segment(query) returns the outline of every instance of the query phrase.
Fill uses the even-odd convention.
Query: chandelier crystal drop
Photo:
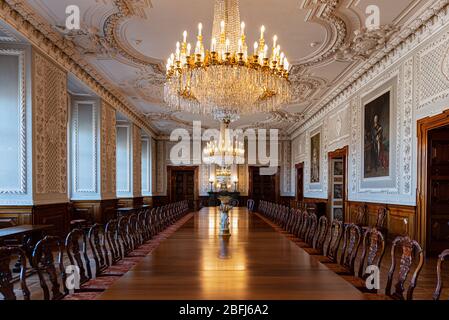
[[[211,114],[218,120],[228,119],[236,120],[240,115],[275,111],[291,100],[291,89],[289,81],[289,63],[278,42],[278,38],[274,35],[271,50],[266,42],[265,37],[265,26],[261,27],[259,40],[254,42],[253,49],[249,53],[245,32],[245,23],[240,21],[239,4],[238,0],[216,0],[215,5],[213,31],[209,50],[205,49],[203,38],[203,24],[198,24],[198,34],[196,42],[193,46],[188,41],[188,34],[184,31],[182,41],[176,44],[176,51],[167,59],[167,79],[164,90],[164,97],[167,104],[174,110],[204,115]]]

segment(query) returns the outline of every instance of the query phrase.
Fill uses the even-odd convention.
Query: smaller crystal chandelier
[[[231,137],[229,129],[230,119],[226,119],[221,123],[220,132],[220,136],[218,141],[215,140],[209,141],[203,151],[203,157],[204,161],[208,164],[215,164],[221,167],[221,169],[226,170],[231,165],[236,164],[240,164],[244,163],[245,150],[243,141],[239,141],[238,137]]]

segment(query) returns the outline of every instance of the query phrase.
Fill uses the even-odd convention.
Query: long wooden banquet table
[[[363,294],[343,279],[318,262],[284,235],[278,232],[256,215],[248,213],[244,208],[234,209],[231,213],[231,238],[225,239],[218,237],[220,217],[217,208],[204,208],[167,239],[162,242],[157,248],[101,295],[101,300],[266,300],[356,300],[363,299]]]

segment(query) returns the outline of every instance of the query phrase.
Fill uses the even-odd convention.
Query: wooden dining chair
[[[304,249],[308,254],[313,255],[323,255],[324,250],[324,246],[329,229],[329,221],[327,217],[325,216],[321,216],[318,222],[318,226],[313,242],[313,246],[309,248],[304,248]]]
[[[355,224],[361,227],[363,227],[367,225],[368,223],[368,208],[366,204],[358,207],[357,210]]]
[[[247,202],[247,206],[248,210],[250,213],[254,212],[254,207],[255,203],[253,199],[249,199]]]
[[[316,259],[322,263],[326,264],[329,263],[336,263],[338,258],[338,253],[341,240],[343,236],[344,228],[343,222],[339,220],[334,220],[331,225],[329,233],[328,239],[325,246],[325,252],[324,256],[316,256]]]
[[[443,285],[442,268],[444,262],[449,255],[449,249],[447,249],[440,254],[438,258],[437,267],[437,284],[433,297],[434,300],[440,300],[441,294],[443,289]]]
[[[4,298],[6,300],[17,300],[17,296],[14,289],[14,285],[13,274],[10,266],[11,266],[12,259],[16,259],[17,255],[19,257],[20,267],[20,276],[19,280],[23,298],[25,300],[30,300],[30,292],[27,285],[26,280],[27,263],[26,258],[26,253],[21,249],[17,247],[0,247],[0,293]]]
[[[56,236],[46,236],[36,244],[32,254],[33,266],[37,272],[39,279],[40,286],[43,291],[44,300],[62,300],[69,292],[66,286],[66,275],[63,260],[64,255],[63,252],[63,244],[61,239]],[[52,250],[56,250],[57,259],[55,261]],[[48,276],[49,281],[46,280]],[[51,286],[51,291],[49,287],[49,286]]]
[[[297,242],[297,245],[302,248],[312,248],[317,230],[318,228],[318,219],[316,215],[317,214],[311,213],[313,214],[308,214],[306,227],[306,231],[304,235],[304,241]]]
[[[423,250],[417,241],[411,239],[407,236],[399,236],[392,242],[391,253],[391,265],[388,274],[387,282],[385,290],[385,295],[379,294],[365,294],[365,298],[372,300],[384,300],[388,299],[393,300],[413,300],[413,294],[416,287],[418,279],[424,263],[424,257]],[[396,251],[400,248],[400,253],[397,257]],[[397,268],[397,259],[399,262],[399,268]],[[407,280],[411,274],[410,281]],[[406,288],[407,282],[408,284],[408,288]]]
[[[110,249],[105,251],[110,254],[109,260],[111,265],[115,264],[123,258],[123,254],[121,245],[119,241],[118,228],[118,221],[115,219],[110,219],[106,225],[105,230],[105,240],[109,248]]]
[[[328,268],[340,275],[355,275],[355,263],[359,249],[362,239],[362,228],[355,224],[349,224],[345,226],[343,241],[343,247],[341,251],[340,263],[328,264]]]
[[[379,291],[376,289],[368,289],[366,283],[367,278],[372,274],[367,273],[369,267],[375,266],[380,270],[382,262],[385,251],[385,240],[383,235],[380,231],[375,228],[368,228],[365,232],[362,243],[362,253],[360,258],[359,267],[357,275],[353,275],[343,276],[344,279],[349,282],[358,289],[363,292],[368,293],[373,293],[375,294]]]
[[[92,273],[90,265],[90,260],[87,251],[87,247],[86,236],[84,231],[80,229],[73,229],[67,236],[65,240],[65,249],[71,265],[76,265],[79,270],[79,275],[80,285],[82,285],[88,281],[92,278]]]
[[[388,218],[388,211],[387,207],[383,207],[378,209],[376,222],[375,226],[377,230],[378,230],[383,233],[384,238],[387,238],[388,234],[387,222]]]

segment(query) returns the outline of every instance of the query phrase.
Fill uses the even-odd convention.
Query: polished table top
[[[217,208],[205,208],[198,213],[148,256],[121,278],[110,288],[101,295],[100,299],[109,300],[117,299],[140,300],[180,299],[184,300],[245,300],[292,300],[347,299],[352,300],[363,299],[363,295],[347,282],[311,257],[307,253],[255,215],[248,213],[246,209],[236,209],[231,212],[231,236],[227,241],[218,237],[219,214]]]
[[[48,230],[54,226],[52,225],[18,225],[20,226],[11,227],[0,229],[0,239],[14,237],[32,233],[37,232],[45,231]]]

